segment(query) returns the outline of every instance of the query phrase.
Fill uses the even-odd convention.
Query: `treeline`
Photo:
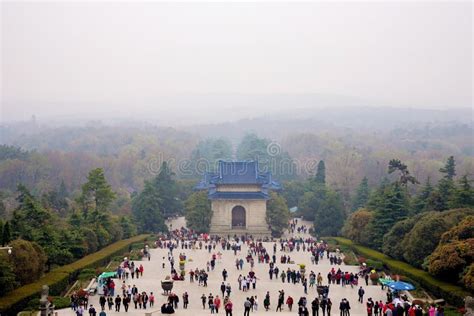
[[[459,283],[468,289],[473,290],[474,268],[474,216],[474,193],[469,176],[465,174],[456,179],[456,160],[451,156],[439,171],[443,177],[434,185],[428,178],[417,195],[410,194],[410,186],[418,185],[418,181],[401,161],[394,159],[390,161],[388,172],[398,175],[395,181],[384,180],[379,186],[370,191],[365,179],[361,183],[354,198],[353,208],[354,212],[349,215],[342,229],[342,234],[356,242],[381,251],[387,255],[428,271],[433,275],[455,283]]]
[[[4,251],[0,256],[1,265],[0,274],[0,294],[4,294],[14,288],[37,280],[45,270],[72,262],[123,238],[128,238],[136,234],[136,226],[130,217],[113,215],[110,209],[112,203],[116,196],[107,182],[102,169],[98,168],[90,171],[86,181],[82,186],[80,193],[73,201],[62,184],[58,189],[38,197],[34,195],[23,185],[18,185],[16,196],[17,205],[9,220],[0,222],[1,245],[12,247],[10,255]]]

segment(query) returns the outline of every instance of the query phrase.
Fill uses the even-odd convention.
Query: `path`
[[[221,251],[223,254],[221,262],[217,261],[215,270],[209,273],[208,288],[203,288],[196,283],[190,283],[187,275],[185,281],[175,281],[173,290],[180,298],[179,307],[174,315],[191,315],[195,316],[210,315],[210,311],[202,309],[200,298],[202,294],[208,295],[212,293],[221,296],[220,287],[222,280],[221,273],[224,267],[229,273],[228,279],[232,287],[231,299],[235,305],[233,315],[243,315],[243,304],[246,297],[257,294],[259,302],[259,312],[251,312],[252,315],[297,315],[297,302],[300,297],[305,296],[301,283],[294,284],[282,283],[279,278],[270,280],[268,274],[268,265],[255,263],[254,271],[259,279],[257,283],[257,289],[246,292],[239,291],[237,279],[240,273],[246,275],[250,270],[250,265],[245,263],[242,271],[236,269],[234,264],[236,258],[244,258],[248,248],[244,245],[242,251],[235,256],[232,251]],[[167,249],[151,249],[151,261],[141,261],[145,270],[143,278],[133,280],[129,279],[128,284],[135,284],[140,291],[155,292],[157,301],[153,310],[157,310],[167,300],[162,294],[160,281],[164,279],[169,273],[169,266],[166,259],[166,268],[162,269],[163,257],[167,256]],[[338,285],[331,285],[329,295],[333,303],[331,315],[339,315],[339,303],[342,298],[347,298],[351,304],[351,316],[366,315],[365,304],[357,303],[357,288],[345,287]],[[296,264],[279,264],[280,251],[277,251],[277,265],[280,269],[299,269],[297,264],[304,263],[308,274],[312,271],[322,273],[325,285],[327,281],[326,275],[332,267],[327,259],[320,261],[318,265],[312,265],[309,252],[294,251],[289,254]],[[186,262],[186,272],[197,267],[201,269],[206,267],[206,262],[210,260],[211,254],[204,250],[186,250],[176,249],[174,253],[177,264],[179,252],[185,252],[192,262]],[[286,296],[291,295],[295,301],[293,312],[289,312],[286,308],[280,313],[275,312],[278,293],[282,288],[285,292]],[[364,299],[371,297],[376,300],[386,300],[385,292],[381,290],[380,286],[364,285],[365,293]],[[145,310],[135,310],[132,305],[128,313],[107,311],[107,315],[145,315]],[[270,291],[271,299],[271,310],[267,312],[263,309],[263,301],[266,291]],[[187,310],[182,309],[182,296],[183,291],[188,291],[190,303]],[[308,307],[316,295],[315,288],[308,288]],[[341,271],[358,272],[358,266],[340,266]],[[75,315],[71,309],[58,311],[59,316],[71,316]],[[172,221],[174,229],[184,223],[183,217]],[[90,303],[100,308],[98,301],[99,297],[96,295],[90,298]],[[264,243],[267,250],[272,253],[273,243]],[[120,281],[116,280],[117,288],[120,288]],[[220,309],[219,314],[225,315],[224,311]],[[219,250],[221,246],[217,246],[215,252]],[[162,315],[158,312],[152,315]]]

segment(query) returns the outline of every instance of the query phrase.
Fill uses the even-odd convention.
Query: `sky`
[[[311,96],[305,107],[332,105],[353,106],[358,105],[425,108],[472,107],[473,70],[472,57],[472,3],[449,1],[292,2],[220,3],[196,2],[106,2],[84,1],[45,2],[3,1],[1,5],[1,121],[29,119],[33,114],[40,118],[62,117],[166,117],[175,120],[227,115],[243,117],[279,110],[291,110],[302,96]],[[272,102],[285,95],[285,102]],[[264,96],[264,102],[254,101]]]

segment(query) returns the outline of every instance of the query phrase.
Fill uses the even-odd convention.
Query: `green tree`
[[[399,159],[393,159],[389,161],[389,164],[388,173],[391,174],[396,171],[400,172],[399,173],[399,178],[398,182],[407,189],[408,183],[416,184],[419,183],[417,179],[413,176],[410,173],[408,169],[407,165],[403,164]]]
[[[335,236],[339,235],[345,219],[345,214],[343,206],[342,200],[339,194],[333,191],[328,189],[322,202],[320,206],[316,211],[314,222],[314,228],[316,233],[320,236]]]
[[[167,230],[164,220],[162,211],[160,208],[162,204],[161,197],[156,187],[150,182],[146,181],[143,191],[133,198],[132,203],[132,212],[137,226],[138,232],[162,232]]]
[[[327,188],[324,186],[318,185],[313,188],[313,191],[305,192],[302,198],[301,203],[301,213],[305,220],[313,221],[316,217],[317,213],[323,206],[323,204],[327,197]]]
[[[325,164],[323,160],[320,160],[317,166],[317,170],[314,179],[314,185],[323,185],[323,187],[326,183],[326,169]]]
[[[175,175],[171,170],[168,165],[166,161],[162,163],[162,164],[158,174],[152,181],[152,185],[155,187],[157,196],[159,197],[158,201],[159,205],[159,210],[163,211],[163,217],[166,218],[173,215],[177,214],[181,211],[182,205],[181,201],[178,197],[178,186],[174,177]]]
[[[280,237],[284,231],[288,226],[290,218],[290,213],[287,205],[285,199],[281,196],[274,192],[270,192],[270,199],[267,203],[266,218],[267,224],[269,225],[273,237]]]
[[[449,203],[450,208],[455,208],[474,207],[474,191],[466,174],[459,179],[459,185],[455,188],[454,193],[452,199]]]
[[[5,218],[6,216],[6,208],[4,203],[0,198],[0,216],[1,218]]]
[[[18,239],[11,242],[12,252],[9,258],[13,265],[15,274],[18,281],[21,285],[27,284],[36,281],[43,273],[43,272],[47,258],[42,248],[36,243],[20,239]]]
[[[191,155],[192,167],[192,175],[197,176],[202,175],[203,172],[208,171],[215,172],[216,170],[218,160],[226,160],[232,158],[232,146],[231,142],[225,139],[221,138],[213,139],[215,138],[211,138],[199,142],[195,149],[193,151]]]
[[[0,296],[3,296],[9,292],[16,288],[17,284],[13,265],[11,261],[6,254],[2,253],[0,256],[0,266],[2,267],[0,270]]]
[[[395,223],[406,218],[408,214],[408,207],[406,199],[402,190],[397,181],[392,185],[391,189],[385,190],[382,204],[375,210],[373,219],[370,225],[371,235],[371,245],[377,249],[381,249],[384,234],[392,228]]]
[[[101,213],[107,211],[113,200],[115,199],[116,195],[112,190],[105,177],[103,168],[97,168],[90,171],[85,184],[83,184],[81,196],[79,198],[79,202],[82,207],[86,219],[90,212],[96,211]]]
[[[424,186],[419,194],[414,198],[413,203],[413,213],[416,214],[426,211],[429,211],[428,207],[429,203],[430,196],[433,194],[434,190],[433,186],[431,185],[430,178],[428,177]]]
[[[128,216],[122,216],[120,219],[120,223],[123,233],[123,238],[129,238],[135,235],[136,235],[136,227],[132,222]]]
[[[404,238],[412,229],[424,214],[418,214],[418,215],[402,220],[394,224],[387,233],[383,236],[383,240],[382,251],[389,256],[399,260],[404,260],[403,256],[405,249],[402,245],[402,242]]]
[[[444,174],[444,177],[445,179],[453,181],[456,174],[455,166],[456,166],[455,160],[453,156],[450,156],[447,161],[444,167],[440,168],[440,170],[439,171]]]
[[[303,196],[305,192],[305,186],[303,182],[302,181],[298,181],[294,180],[296,181],[290,181],[283,183],[283,186],[284,190],[282,190],[282,195],[287,202],[288,206],[291,207],[297,206],[297,207],[301,208],[301,204]]]
[[[12,235],[11,226],[9,221],[6,221],[3,227],[2,238],[1,242],[2,246],[6,246],[12,239]]]
[[[194,193],[186,200],[185,205],[185,215],[187,227],[192,229],[199,233],[207,233],[210,231],[210,227],[212,216],[212,211],[210,202],[207,196],[207,191],[199,191]]]
[[[438,183],[437,191],[434,193],[430,199],[430,206],[432,206],[434,210],[439,211],[443,211],[449,209],[449,202],[452,200],[455,189],[454,178],[456,174],[455,167],[455,161],[453,156],[450,156],[447,161],[444,167],[439,170],[443,175],[443,177]]]
[[[368,181],[367,177],[364,177],[358,187],[356,193],[352,202],[352,211],[355,211],[366,206],[367,203],[369,198],[369,190]]]

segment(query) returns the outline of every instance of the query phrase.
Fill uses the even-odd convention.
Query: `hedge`
[[[464,297],[471,295],[470,293],[458,286],[435,278],[425,271],[414,267],[404,262],[398,261],[372,249],[353,243],[351,240],[340,237],[331,237],[324,239],[326,240],[331,239],[342,245],[348,246],[355,252],[361,255],[374,260],[381,261],[388,266],[390,270],[398,274],[404,275],[419,283],[421,287],[425,288],[436,296],[444,299],[449,303],[457,307],[464,306]]]
[[[139,235],[134,237],[116,242],[95,253],[86,256],[70,264],[59,267],[46,274],[37,281],[18,288],[12,291],[5,296],[0,298],[0,313],[3,315],[15,315],[26,307],[29,301],[39,296],[43,285],[49,285],[49,295],[60,295],[77,277],[82,269],[95,268],[105,264],[113,257],[127,251],[133,243],[144,241],[150,235]]]

